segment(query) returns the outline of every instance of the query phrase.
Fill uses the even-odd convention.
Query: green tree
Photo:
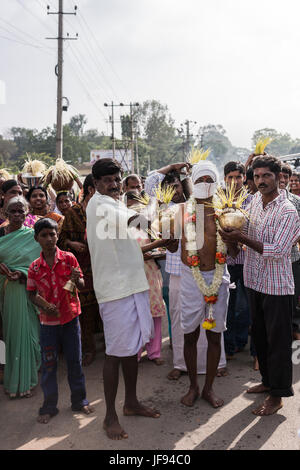
[[[87,123],[88,122],[86,116],[83,114],[79,114],[72,117],[71,118],[69,124],[68,124],[72,134],[78,137],[82,136],[83,134],[84,127]]]
[[[135,110],[133,118],[136,123],[137,129],[141,138],[144,140],[148,147],[147,151],[151,161],[151,168],[159,168],[170,162],[171,159],[180,144],[180,140],[176,135],[176,129],[174,125],[174,121],[170,114],[168,107],[155,100],[151,100],[143,103],[137,108]],[[147,166],[147,162],[141,162],[142,165]],[[143,157],[143,153],[142,151],[141,160]]]
[[[283,134],[278,132],[274,129],[270,128],[266,128],[255,131],[253,135],[252,140],[253,151],[254,151],[256,144],[259,139],[263,139],[269,136],[272,140],[266,148],[266,152],[267,152],[275,156],[278,156],[288,154],[290,150],[293,146],[294,142],[289,133],[285,133]]]

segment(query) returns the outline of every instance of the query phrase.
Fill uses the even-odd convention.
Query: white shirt
[[[128,220],[136,213],[125,206],[122,202],[96,192],[89,202],[87,208],[87,238],[91,259],[94,289],[98,302],[103,303],[127,297],[133,294],[145,291],[149,289],[149,285],[144,270],[144,262],[142,252],[138,242],[130,237],[130,232],[127,226]]]

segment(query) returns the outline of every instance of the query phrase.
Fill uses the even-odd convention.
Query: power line
[[[107,57],[103,49],[100,45],[92,30],[89,26],[82,12],[80,11],[79,10],[78,20],[81,24],[82,27],[81,17],[83,21],[86,29],[90,35],[94,43],[100,52],[103,56],[109,66],[114,74],[126,91],[128,94],[128,89],[127,91],[124,83],[121,79],[119,75],[118,75],[110,61]],[[97,53],[95,57],[98,57]]]
[[[0,38],[5,39],[10,41],[15,42],[19,44],[28,46],[33,47],[38,49],[42,49],[41,47],[28,43],[23,42],[16,39],[10,38],[0,35]]]
[[[107,90],[103,88],[98,80],[99,74],[102,75],[102,70],[97,67],[97,63],[95,61],[94,55],[91,53],[90,48],[88,43],[84,43],[87,45],[86,49],[91,59],[91,63],[92,65],[89,64],[87,60],[87,54],[81,54],[81,61],[86,63],[87,69],[87,70],[91,71],[94,66],[95,68],[95,69],[97,80],[95,78],[95,84],[97,81],[97,88],[102,89],[104,96],[108,95],[107,94]],[[77,48],[78,55],[80,53]],[[86,41],[85,38],[84,41]]]
[[[81,84],[88,98],[93,104],[104,120],[105,121],[106,121],[106,117],[102,111],[97,105],[96,102],[91,95],[89,89],[88,84],[86,87],[86,83],[82,77],[80,76],[82,72],[82,65],[77,57],[74,52],[73,48],[70,47],[70,51],[71,51],[75,59],[78,64],[79,68],[75,68],[75,66],[71,61],[70,64],[71,66],[75,72],[76,76]],[[80,75],[78,72],[80,69]]]
[[[20,36],[20,33],[25,36],[27,36],[32,40],[39,43],[39,39],[38,39],[34,37],[28,33],[13,25],[13,24],[2,18],[0,18],[1,21],[17,31],[19,36]],[[1,28],[12,34],[16,34],[17,33],[13,33],[2,26]],[[52,48],[50,47],[44,46],[44,47],[52,50]],[[42,46],[36,46],[40,48]],[[23,40],[22,36],[21,39]]]
[[[48,29],[49,33],[50,31],[52,35],[53,34],[53,30],[43,21],[28,8],[20,1],[22,0],[16,0],[22,7],[24,9],[32,16],[43,25],[44,28]]]
[[[119,100],[118,94],[114,89],[111,84],[111,81],[107,78],[102,65],[99,59],[98,55],[93,46],[93,41],[88,39],[88,38],[85,39],[84,36],[86,30],[83,26],[83,24],[80,19],[79,12],[78,15],[78,20],[81,27],[83,31],[83,37],[85,40],[86,47],[87,50],[91,58],[92,62],[97,69],[103,81],[106,85],[109,90],[110,88],[111,96]]]
[[[1,35],[0,37],[3,39],[13,42],[23,45],[32,47],[36,49],[38,49],[48,54],[53,55],[53,52],[50,52],[50,50],[46,50],[45,47],[34,44],[27,42],[24,41],[22,37],[21,40],[18,36],[9,37]],[[2,29],[10,34],[16,35],[12,32],[2,26],[0,26],[0,29]]]
[[[98,82],[93,73],[91,73],[89,65],[86,61],[86,58],[78,55],[78,51],[75,52],[74,48],[70,45],[70,47],[69,48],[76,60],[81,70],[82,68],[83,64],[86,71],[86,76],[88,77],[91,84],[94,89],[98,91],[98,93],[102,96],[102,100],[105,100],[106,92],[101,88],[100,87]]]

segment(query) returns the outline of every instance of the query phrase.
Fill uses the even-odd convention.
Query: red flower
[[[219,252],[217,252],[216,255],[216,261],[220,264],[224,264],[226,261],[226,257],[223,253]]]
[[[217,302],[218,298],[216,295],[211,295],[213,296],[204,296],[204,299],[206,303],[211,303],[213,304]]]

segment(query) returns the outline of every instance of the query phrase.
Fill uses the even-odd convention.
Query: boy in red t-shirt
[[[84,287],[83,275],[76,258],[72,253],[61,251],[56,245],[58,237],[57,230],[57,224],[53,219],[42,218],[34,226],[36,241],[40,244],[42,249],[41,256],[30,265],[28,273],[27,288],[31,302],[40,308],[40,314],[41,332],[40,339],[42,358],[42,373],[41,384],[44,395],[44,402],[39,411],[38,422],[47,423],[51,417],[57,415],[58,390],[56,372],[59,347],[61,345],[67,362],[68,380],[71,391],[71,402],[73,411],[81,411],[88,415],[93,411],[86,398],[85,380],[82,369],[81,360],[81,348],[79,316],[81,309],[77,289]],[[76,285],[74,292],[64,289],[65,284],[70,280]]]

